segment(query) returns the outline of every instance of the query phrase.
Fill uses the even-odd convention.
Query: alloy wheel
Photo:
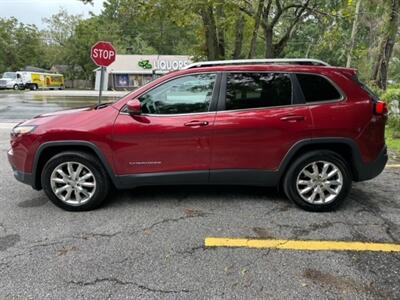
[[[343,174],[337,166],[331,162],[323,161],[315,161],[305,166],[300,172],[297,178],[296,183],[297,191],[301,198],[307,202],[313,204],[326,204],[334,201],[340,192],[343,186]]]
[[[53,193],[55,194],[57,198],[69,205],[77,206],[82,205],[90,200],[93,196],[96,190],[96,179],[92,172],[88,167],[81,163],[80,162],[63,162],[54,169],[50,177],[50,182]]]

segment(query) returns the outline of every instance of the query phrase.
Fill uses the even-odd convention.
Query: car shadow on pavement
[[[239,200],[258,201],[266,201],[270,200],[281,203],[290,204],[290,201],[280,192],[275,188],[258,187],[250,186],[197,185],[187,185],[183,186],[151,186],[139,187],[132,189],[119,191],[115,191],[107,200],[103,207],[109,207],[125,205],[134,205],[139,202],[160,201],[174,201],[179,203],[186,201],[204,201],[231,202]]]

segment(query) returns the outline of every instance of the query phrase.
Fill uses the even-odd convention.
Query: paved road
[[[216,187],[152,187],[114,193],[104,207],[93,212],[75,213],[65,212],[51,204],[43,194],[15,181],[5,158],[8,144],[8,129],[0,129],[0,213],[0,299],[217,299],[285,299],[302,298],[319,299],[323,298],[400,299],[400,253],[344,252],[305,252],[286,250],[267,250],[220,248],[203,248],[205,237],[244,237],[306,240],[311,239],[400,243],[400,169],[388,169],[378,178],[369,182],[355,184],[347,203],[338,212],[318,214],[301,211],[273,190],[260,188]]]
[[[96,91],[72,91],[68,90],[60,91],[16,91],[2,90],[0,93],[0,122],[16,122],[33,117],[39,114],[51,112],[58,110],[97,104],[98,99]],[[106,92],[104,97],[102,99],[103,102],[108,102],[116,100],[127,92]]]

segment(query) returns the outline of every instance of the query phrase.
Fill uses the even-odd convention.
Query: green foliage
[[[5,19],[0,18],[0,73],[7,71],[16,71],[28,65],[32,65],[42,67],[45,65],[44,58],[45,52],[40,33],[35,26],[19,23],[15,18]]]
[[[389,149],[396,152],[400,155],[400,131],[397,131],[397,132],[392,128],[388,127],[387,126],[385,135],[386,139],[386,143]]]
[[[389,104],[392,100],[396,100],[400,101],[400,88],[396,87],[390,87],[392,88],[388,88],[385,92],[380,95],[381,99],[385,101],[385,102]]]
[[[35,26],[21,24],[15,19],[0,19],[0,73],[10,69],[14,71],[28,65],[49,68],[53,65],[71,65],[66,78],[92,78],[95,67],[89,56],[91,46],[98,40],[107,40],[113,43],[119,54],[129,53],[136,54],[189,54],[196,60],[201,60],[207,57],[206,33],[209,28],[205,25],[204,12],[209,10],[215,22],[217,40],[223,42],[223,57],[228,59],[233,56],[238,30],[237,25],[240,16],[244,15],[243,36],[239,55],[244,58],[248,55],[255,24],[255,13],[259,5],[259,0],[148,0],[144,1],[124,0],[106,0],[103,4],[103,9],[99,16],[92,15],[88,20],[79,15],[70,15],[64,10],[44,20],[46,27],[41,33]],[[288,40],[279,56],[284,57],[311,57],[324,60],[333,65],[344,66],[348,52],[350,36],[355,13],[356,0],[310,0],[310,8],[290,33]],[[381,35],[385,32],[384,16],[388,15],[388,0],[362,1],[360,18],[352,58],[352,67],[359,69],[359,78],[366,82],[371,78],[372,68],[376,58]],[[299,5],[304,4],[305,0],[265,0],[264,9],[270,1],[271,9],[262,22],[271,23],[271,19],[278,14],[278,7],[294,6],[282,12],[274,28],[272,43],[276,45],[289,29]],[[389,79],[400,83],[400,48],[397,42],[389,71]],[[261,24],[257,32],[256,57],[265,57],[266,52],[265,28]],[[90,4],[92,0],[80,0]]]
[[[397,100],[399,104],[400,102],[400,87],[396,86],[388,88],[384,93],[380,94],[381,99],[387,103],[389,108],[389,110],[393,100]],[[389,117],[388,124],[391,129],[392,129],[393,137],[395,137],[400,138],[400,115],[398,114],[389,113]]]

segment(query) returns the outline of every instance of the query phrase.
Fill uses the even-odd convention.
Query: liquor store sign
[[[142,68],[143,69],[152,70],[171,71],[175,70],[179,70],[183,68],[191,63],[189,60],[162,60],[164,59],[149,61],[151,60],[143,59],[138,62],[138,66]]]

